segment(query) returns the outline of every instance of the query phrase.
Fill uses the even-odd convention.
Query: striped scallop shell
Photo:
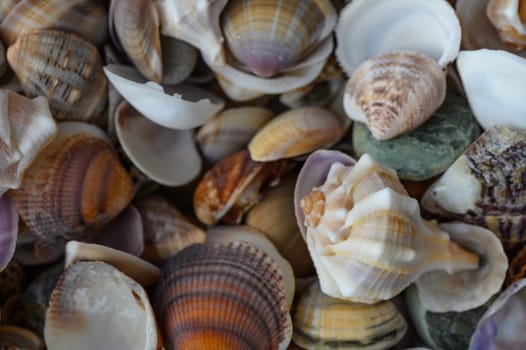
[[[227,244],[216,244],[192,245],[171,258],[164,267],[157,289],[155,299],[156,314],[158,318],[166,348],[170,350],[179,348],[187,350],[200,349],[286,349],[290,341],[292,326],[286,300],[282,274],[278,266],[265,252],[244,242],[234,242]]]
[[[309,350],[323,350],[330,349],[349,350],[353,349],[372,350],[387,349],[397,344],[404,336],[408,328],[407,322],[392,301],[385,301],[371,305],[356,303],[330,297],[322,293],[319,283],[313,283],[301,296],[296,305],[292,318],[294,327],[293,342],[302,347]]]
[[[119,161],[117,154],[102,131],[95,126],[78,122],[64,122],[58,124],[58,133],[53,142],[44,149],[37,159],[28,169],[21,187],[9,193],[20,215],[31,231],[40,241],[53,245],[67,240],[83,238],[91,231],[100,227],[119,214],[130,202],[134,194],[134,188],[131,179]]]
[[[91,44],[76,35],[56,30],[40,30],[22,36],[12,45],[8,48],[7,57],[10,65],[19,79],[26,95],[33,97],[42,95],[47,97],[51,111],[56,120],[79,120],[91,122],[101,122],[100,115],[105,106],[107,98],[107,82],[102,70],[101,59],[96,48]]]
[[[261,77],[272,77],[283,71],[296,65],[330,34],[336,23],[337,13],[329,0],[290,0],[286,1],[276,0],[250,1],[231,0],[222,13],[221,24],[225,40],[225,44],[231,54],[240,64],[244,68]]]

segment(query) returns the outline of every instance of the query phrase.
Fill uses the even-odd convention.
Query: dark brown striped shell
[[[20,80],[23,89],[26,95],[33,97],[42,95],[46,97],[55,120],[76,120],[94,122],[99,122],[100,115],[106,104],[107,96],[107,81],[103,73],[101,59],[95,47],[91,44],[76,35],[56,30],[41,30],[21,36],[7,51],[7,58],[10,65]]]
[[[283,277],[277,264],[261,250],[244,242],[232,242],[227,244],[207,243],[203,245],[196,244],[186,248],[170,259],[164,267],[156,293],[154,306],[165,344],[167,350],[180,349],[190,350],[215,349],[243,350],[276,349],[285,349],[290,340],[292,327],[286,303]]]

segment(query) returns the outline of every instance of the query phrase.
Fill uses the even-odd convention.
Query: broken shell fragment
[[[16,246],[18,230],[18,214],[16,208],[7,195],[0,196],[0,272],[3,271],[11,260],[14,254]]]

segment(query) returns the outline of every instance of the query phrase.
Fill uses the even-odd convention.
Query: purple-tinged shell
[[[318,150],[310,155],[305,162],[298,176],[295,188],[294,197],[294,208],[298,226],[304,239],[305,240],[306,228],[304,223],[305,219],[303,211],[300,206],[300,202],[305,196],[309,194],[314,187],[322,185],[325,181],[332,164],[338,162],[346,166],[354,165],[356,162],[353,158],[339,151],[325,150]]]
[[[13,257],[16,245],[18,229],[18,214],[15,207],[7,196],[5,195],[0,198],[0,271],[2,271]]]
[[[469,350],[495,350],[526,349],[526,332],[522,331],[522,327],[526,321],[526,288],[526,279],[522,279],[510,285],[500,296],[499,296],[482,317],[478,323],[475,332],[471,338]]]

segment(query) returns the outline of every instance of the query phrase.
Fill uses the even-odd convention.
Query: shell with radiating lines
[[[373,57],[360,65],[353,74],[346,87],[344,98],[344,108],[347,115],[352,119],[366,124],[374,137],[379,140],[387,140],[414,129],[425,122],[440,106],[445,99],[446,87],[446,79],[441,67],[434,59],[425,55],[413,52],[396,52]]]
[[[77,120],[102,123],[100,115],[104,108],[107,100],[107,82],[102,69],[102,62],[97,50],[93,45],[74,34],[56,30],[40,30],[19,37],[16,42],[9,47],[7,53],[8,62],[19,79],[25,94],[32,97],[42,95],[46,97],[55,120]]]
[[[286,349],[290,341],[292,326],[285,297],[285,288],[283,282],[283,276],[278,265],[262,250],[244,242],[232,242],[227,244],[207,243],[203,245],[196,244],[186,248],[174,256],[166,263],[156,290],[154,306],[165,345],[168,350],[179,349],[193,350],[204,349],[229,349],[233,350],[250,349]]]
[[[134,195],[134,187],[131,179],[121,164],[115,151],[103,131],[94,126],[79,122],[64,122],[58,124],[58,135],[44,150],[28,169],[21,187],[9,193],[21,217],[33,234],[37,236],[39,241],[51,246],[62,243],[66,240],[83,238],[91,231],[100,227],[119,214],[130,202]]]

